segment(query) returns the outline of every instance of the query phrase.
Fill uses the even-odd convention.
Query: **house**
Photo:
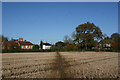
[[[47,43],[43,43],[43,49],[50,49],[52,45],[46,42]]]
[[[32,48],[34,44],[33,44],[29,41],[25,41],[27,40],[23,41],[23,38],[19,38],[19,40],[16,39],[15,41],[15,39],[11,41],[4,41],[2,44],[2,49],[18,49],[16,48],[20,47],[20,49],[32,49]]]
[[[24,40],[26,41],[19,41],[19,43],[21,47],[21,49],[32,49],[34,44],[31,43],[31,42]]]
[[[17,47],[21,45],[17,44],[19,43],[15,41],[4,41],[2,44],[2,49],[9,49],[9,50],[17,48]]]
[[[102,49],[106,49],[107,50],[111,48],[112,39],[110,38],[104,38],[106,39],[102,39],[99,43],[99,48]]]

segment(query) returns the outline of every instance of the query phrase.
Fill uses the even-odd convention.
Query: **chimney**
[[[26,40],[25,41],[26,43]]]
[[[23,38],[19,38],[19,41],[23,41]]]
[[[47,41],[46,42],[47,44]]]

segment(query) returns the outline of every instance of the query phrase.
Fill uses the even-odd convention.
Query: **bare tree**
[[[64,43],[69,43],[68,40],[69,40],[69,36],[67,35],[65,35],[63,41],[64,39]]]

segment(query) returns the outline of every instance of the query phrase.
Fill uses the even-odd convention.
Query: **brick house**
[[[26,41],[19,41],[19,43],[21,47],[21,49],[32,49],[34,44],[31,43],[31,42],[24,40]]]
[[[10,49],[8,50],[13,49],[19,46],[18,42],[14,41],[4,41],[2,44],[2,49]]]
[[[33,44],[29,41],[25,41],[27,40],[23,41],[23,38],[19,38],[19,40],[7,41],[3,41],[2,44],[2,49],[10,49],[8,50],[13,49],[17,49],[15,48],[20,47],[22,49],[32,49],[32,48],[34,44]]]

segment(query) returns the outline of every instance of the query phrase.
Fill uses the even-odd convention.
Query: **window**
[[[22,48],[24,47],[23,45]]]
[[[26,50],[28,48],[27,44],[26,46]]]

